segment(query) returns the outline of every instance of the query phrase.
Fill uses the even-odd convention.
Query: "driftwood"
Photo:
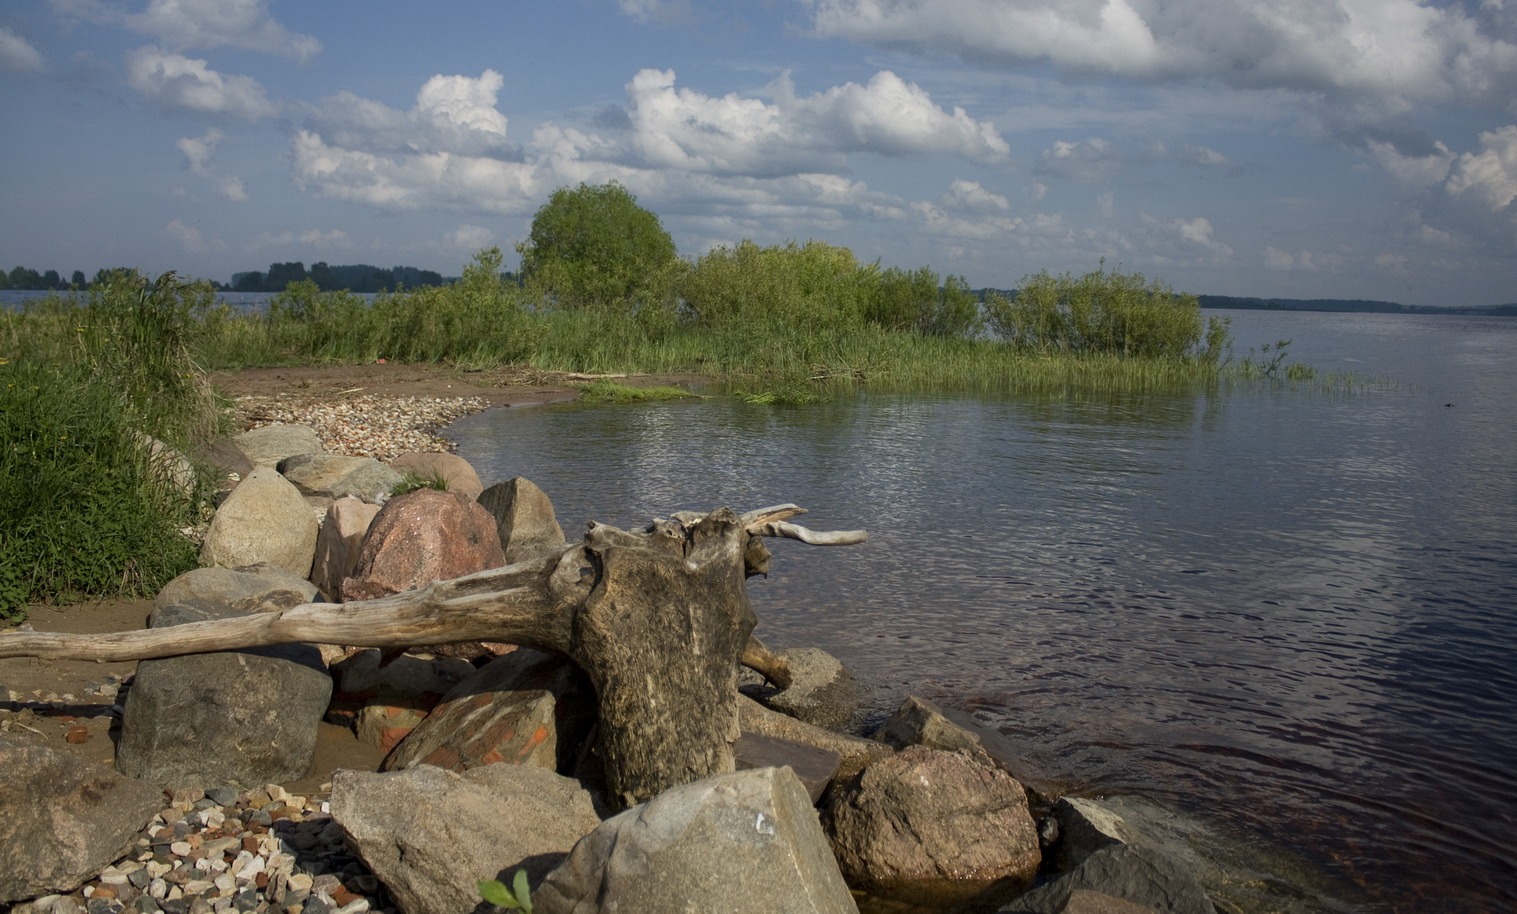
[[[724,508],[707,514],[681,513],[633,532],[592,523],[583,541],[543,558],[482,572],[383,598],[338,604],[317,603],[230,619],[121,633],[90,635],[20,632],[0,634],[0,658],[26,656],[54,659],[138,660],[300,642],[395,648],[472,641],[510,642],[560,652],[578,662],[595,685],[600,713],[600,748],[613,798],[630,806],[671,787],[734,768],[731,746],[738,736],[736,669],[744,661],[781,686],[789,678],[783,662],[750,636],[756,620],[746,594],[746,577],[767,572],[769,555],[760,538],[781,537],[824,546],[864,542],[864,531],[818,533],[788,522],[804,510],[789,504],[739,514]]]

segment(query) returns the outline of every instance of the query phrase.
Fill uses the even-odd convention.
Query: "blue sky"
[[[1418,304],[1465,305],[1517,302],[1517,0],[802,0],[709,4],[685,0],[301,3],[260,0],[11,0],[0,8],[0,105],[5,114],[0,261],[64,273],[120,265],[220,279],[277,261],[404,264],[456,274],[477,249],[498,243],[510,264],[536,210],[558,186],[618,180],[660,217],[686,257],[748,238],[764,244],[814,238],[851,247],[861,259],[962,275],[973,285],[1011,286],[1037,270],[1085,272],[1104,262],[1198,293],[1387,299]]]

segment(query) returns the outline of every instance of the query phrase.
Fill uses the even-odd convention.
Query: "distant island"
[[[1495,316],[1517,316],[1517,303],[1499,305],[1451,307],[1408,305],[1388,301],[1329,299],[1293,299],[1242,297],[1214,295],[1198,295],[1200,306],[1205,309],[1229,309],[1412,314]]]

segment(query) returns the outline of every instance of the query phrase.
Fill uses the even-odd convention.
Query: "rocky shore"
[[[146,660],[81,695],[7,692],[0,719],[0,804],[12,811],[0,825],[0,904],[19,914],[364,914],[458,914],[481,910],[476,881],[527,870],[540,911],[998,911],[1007,914],[1199,914],[1275,910],[1251,898],[1266,877],[1213,864],[1202,851],[1214,838],[1147,805],[1044,795],[1018,781],[973,732],[913,697],[867,738],[849,728],[891,709],[861,708],[858,679],[833,657],[808,648],[774,653],[755,641],[743,650],[736,713],[741,730],[725,772],[635,798],[622,788],[606,752],[607,700],[563,653],[475,641],[460,648],[417,648],[401,654],[314,643]],[[366,392],[357,384],[323,393],[242,392],[235,404],[246,431],[218,452],[228,491],[203,539],[202,567],[165,586],[151,609],[149,632],[204,619],[238,625],[300,606],[414,594],[429,583],[507,568],[541,567],[511,586],[558,579],[570,551],[546,494],[520,478],[485,486],[436,433],[446,423],[500,399]],[[89,705],[112,722],[113,758],[88,760],[42,745],[42,717],[66,718]],[[312,770],[318,726],[343,726],[381,754],[378,769],[341,767],[312,791],[288,788]],[[663,522],[657,533],[594,531],[617,548],[637,548],[638,537],[693,538],[736,517],[718,513]],[[390,495],[404,471],[447,478],[448,487]],[[737,550],[738,569],[767,568],[767,551]],[[749,535],[817,536],[753,521]]]

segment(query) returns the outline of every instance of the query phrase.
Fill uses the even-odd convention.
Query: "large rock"
[[[340,599],[342,582],[352,573],[358,562],[363,539],[381,507],[350,496],[336,499],[328,510],[318,533],[310,581],[328,598],[335,601]]]
[[[296,424],[273,424],[245,432],[234,437],[233,441],[255,468],[262,467],[273,468],[288,457],[304,454],[325,452],[318,433],[312,427]]]
[[[810,724],[829,729],[845,729],[858,713],[863,690],[860,682],[837,658],[817,648],[798,648],[780,652],[778,656],[786,662],[792,676],[792,684],[783,690],[756,682],[756,674],[746,679],[743,692],[768,707]]]
[[[216,786],[230,783],[250,787],[299,779],[309,772],[314,756],[318,727],[331,693],[331,682],[317,649],[309,645],[297,644],[240,651],[211,653],[142,661],[126,699],[115,765],[121,773],[164,786]],[[148,623],[152,628],[246,615],[236,609],[203,601],[188,601],[154,609]]]
[[[308,581],[266,563],[236,569],[212,567],[194,569],[178,576],[162,588],[155,599],[155,606],[166,607],[177,603],[200,601],[219,604],[244,612],[281,610],[316,601],[319,595],[316,586]]]
[[[838,771],[841,759],[837,752],[816,748],[799,742],[744,732],[732,746],[736,770],[776,767],[789,767],[806,789],[813,803],[819,800]]]
[[[155,785],[121,776],[98,763],[88,762],[71,753],[36,744],[15,735],[0,732],[0,810],[0,905],[55,892],[70,892],[130,849],[139,830],[163,807],[162,791]]]
[[[489,512],[464,495],[429,489],[421,489],[390,499],[375,518],[363,542],[353,574],[342,583],[343,600],[372,599],[420,587],[435,581],[450,579],[506,564],[494,521]]]
[[[440,452],[405,452],[387,461],[391,469],[403,475],[410,474],[426,479],[442,478],[447,491],[461,493],[477,499],[483,491],[482,482],[473,467],[465,460],[455,454]]]
[[[427,765],[460,771],[503,762],[570,771],[579,747],[594,724],[594,690],[586,677],[573,663],[559,656],[524,648],[488,662],[473,675],[461,681],[384,762],[385,771]]]
[[[474,675],[477,669],[468,661],[454,657],[421,657],[406,653],[383,664],[384,652],[378,649],[364,649],[351,654],[330,667],[334,683],[329,715],[334,711],[348,714],[346,722],[364,706],[374,705],[407,707],[430,712],[459,682]]]
[[[805,790],[788,768],[766,768],[715,776],[668,791],[609,820],[585,837],[532,897],[538,914],[587,914],[635,911],[644,914],[702,911],[765,914],[856,912],[857,908],[833,860]]]
[[[138,432],[133,435],[146,454],[147,462],[155,480],[165,491],[176,492],[185,497],[193,496],[197,485],[197,474],[193,463],[182,454],[154,436]]]
[[[478,498],[478,502],[490,512],[497,524],[498,537],[509,564],[530,559],[547,551],[561,549],[565,543],[564,533],[557,521],[551,499],[537,486],[522,476],[486,488]]]
[[[809,724],[765,707],[747,696],[739,695],[738,704],[740,732],[793,741],[820,750],[837,754],[840,760],[840,772],[850,777],[871,761],[890,756],[893,752],[890,748],[876,741],[839,733]]]
[[[473,911],[481,904],[477,881],[498,878],[509,885],[517,868],[525,868],[533,885],[559,863],[579,839],[599,824],[590,796],[573,781],[539,768],[496,765],[459,774],[428,766],[382,774],[341,770],[334,775],[330,802],[333,818],[344,828],[360,857],[384,885],[403,914],[456,914]]]
[[[311,569],[318,529],[317,519],[296,488],[271,468],[260,467],[231,492],[217,511],[206,534],[200,557],[201,564],[235,568],[266,562],[301,578],[308,578]]]
[[[899,750],[914,744],[936,749],[965,752],[983,764],[991,767],[996,764],[982,744],[979,736],[948,719],[938,707],[927,700],[913,696],[907,698],[900,707],[874,734],[874,738]]]
[[[288,457],[278,464],[278,470],[305,495],[335,499],[351,496],[370,502],[377,502],[386,497],[403,481],[401,475],[374,458],[311,453]]]
[[[222,438],[205,444],[196,454],[197,459],[212,473],[212,477],[217,489],[224,493],[231,490],[253,471],[254,466],[243,451],[233,442]]]
[[[872,895],[912,904],[941,905],[964,901],[999,883],[1032,880],[1041,862],[1038,835],[1021,785],[1005,772],[984,765],[963,754],[912,746],[899,753],[872,763],[835,792],[822,816],[839,864],[851,885]]]
[[[1090,902],[1080,898],[1080,893],[1089,893],[1165,914],[1216,914],[1216,909],[1205,892],[1188,871],[1172,859],[1151,849],[1124,844],[1115,844],[1092,853],[1073,870],[1001,907],[1000,914],[1070,914],[1080,908],[1071,906]]]

